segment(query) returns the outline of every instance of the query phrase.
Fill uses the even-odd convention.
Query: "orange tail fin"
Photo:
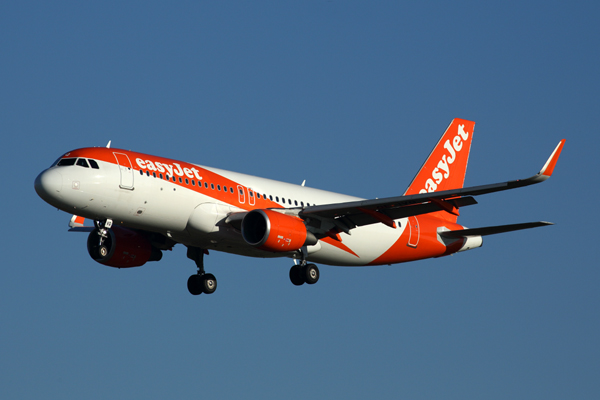
[[[461,119],[454,119],[449,126],[407,189],[405,195],[433,192],[461,188],[463,187],[470,150],[475,122]],[[445,211],[433,213],[440,218],[456,222],[457,216]]]

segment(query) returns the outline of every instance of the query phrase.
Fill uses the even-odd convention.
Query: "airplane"
[[[162,258],[162,253],[180,243],[187,247],[187,257],[195,262],[197,270],[187,281],[188,291],[194,295],[214,293],[217,287],[215,275],[205,272],[204,257],[211,250],[261,258],[284,257],[295,259],[288,276],[294,285],[315,284],[321,275],[316,263],[340,266],[370,266],[400,263],[448,255],[481,247],[483,236],[549,225],[545,221],[475,228],[467,228],[457,223],[460,208],[476,204],[475,196],[537,184],[550,178],[565,142],[561,140],[539,172],[530,178],[472,187],[463,187],[475,122],[454,118],[402,196],[367,199],[306,187],[249,175],[111,147],[86,147],[67,152],[36,177],[34,185],[37,194],[50,205],[71,214],[70,231],[88,232],[87,249],[92,259],[104,265],[117,268],[137,267]],[[85,219],[93,220],[94,226],[85,226]]]

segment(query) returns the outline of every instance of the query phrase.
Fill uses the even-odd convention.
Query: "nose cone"
[[[35,180],[34,186],[37,193],[42,199],[52,205],[56,205],[62,199],[61,192],[63,179],[61,173],[54,168],[51,168],[40,173]]]

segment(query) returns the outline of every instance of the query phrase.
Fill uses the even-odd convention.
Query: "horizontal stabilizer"
[[[483,236],[502,233],[519,230],[533,228],[542,226],[553,225],[553,223],[542,221],[538,222],[535,222],[495,226],[478,228],[459,230],[440,232],[439,235],[451,238],[459,238],[473,236]]]

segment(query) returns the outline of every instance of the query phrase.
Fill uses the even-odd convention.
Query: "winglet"
[[[562,139],[559,143],[541,170],[538,175],[542,175],[548,178],[552,175],[555,166],[558,159],[560,155],[566,139]]]
[[[526,182],[525,185],[542,182],[550,178],[552,174],[563,147],[566,139],[562,139],[559,143],[540,171],[539,173],[529,178],[522,181],[522,182]]]
[[[83,227],[84,225],[85,218],[75,215],[73,215],[69,223],[69,228]]]
[[[94,230],[94,227],[92,227],[84,226],[85,220],[85,218],[80,216],[74,215],[73,215],[69,223],[69,227],[70,227],[69,231],[72,232],[90,232]]]

